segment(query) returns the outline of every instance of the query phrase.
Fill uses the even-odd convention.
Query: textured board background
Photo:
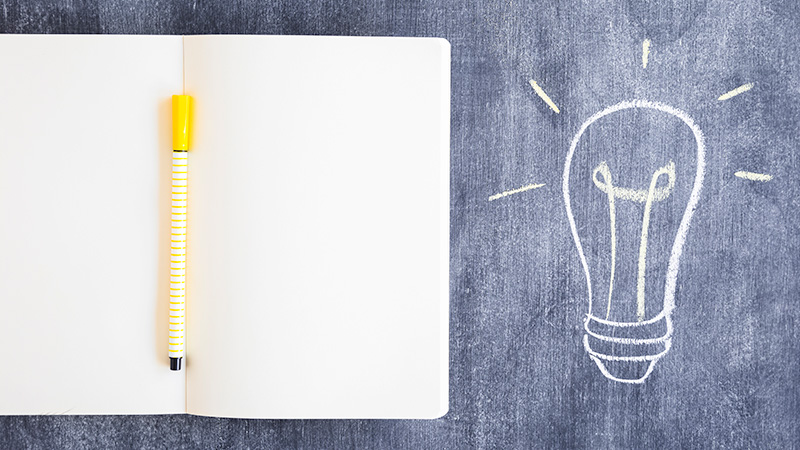
[[[0,30],[7,33],[89,33],[190,34],[217,33],[432,36],[445,37],[452,43],[452,129],[450,411],[443,419],[428,421],[260,421],[177,416],[83,417],[0,417],[0,444],[5,448],[169,447],[174,448],[645,448],[664,447],[775,448],[796,446],[800,438],[800,352],[800,252],[799,194],[800,4],[792,0],[714,0],[643,2],[637,0],[531,1],[346,1],[109,1],[3,1]],[[561,191],[561,177],[570,141],[586,118],[605,107],[630,98],[660,101],[688,112],[707,136],[706,179],[683,253],[677,283],[673,346],[643,385],[620,384],[605,379],[583,349],[583,319],[588,311],[585,278],[570,231]],[[633,151],[647,145],[651,163],[615,169],[641,184],[664,159],[687,148],[666,126],[644,134],[630,131],[653,123],[638,116],[611,123],[587,140],[587,152]],[[577,210],[600,220],[607,217],[607,201],[590,187],[585,193],[600,203]],[[532,91],[528,81],[535,78],[561,110],[557,115]],[[732,175],[739,170],[772,174],[774,179],[766,183],[743,180]],[[490,195],[533,183],[545,186],[492,201]],[[719,95],[751,81],[752,90],[720,102]],[[652,40],[648,68],[641,68],[642,40]],[[579,228],[596,234],[605,229],[602,223]],[[676,161],[680,184],[685,159]],[[636,230],[634,225],[621,225],[622,232]],[[631,264],[618,269],[629,275]]]

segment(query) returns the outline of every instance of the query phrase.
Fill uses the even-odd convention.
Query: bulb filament
[[[606,320],[609,320],[613,293],[616,262],[616,199],[631,201],[645,204],[643,217],[638,259],[637,294],[637,321],[642,322],[645,317],[645,282],[647,245],[651,212],[653,202],[661,202],[669,197],[675,185],[675,164],[671,161],[666,165],[656,170],[652,175],[648,189],[636,189],[614,186],[611,172],[604,160],[594,169],[592,177],[595,185],[608,196],[611,246],[611,265],[606,315]],[[657,186],[658,180],[662,175],[667,175],[668,181],[666,186]],[[602,181],[598,179],[598,174],[602,177]]]

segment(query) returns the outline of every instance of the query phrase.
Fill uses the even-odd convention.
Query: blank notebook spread
[[[0,414],[155,414],[176,413],[249,418],[436,418],[448,409],[449,128],[450,50],[446,40],[430,38],[239,36],[4,36],[0,37],[0,255]],[[188,208],[185,371],[170,371],[167,349],[170,256],[171,96],[182,92],[194,98]]]

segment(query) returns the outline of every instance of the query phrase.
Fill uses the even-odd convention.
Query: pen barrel
[[[170,275],[169,316],[169,348],[168,352],[170,358],[183,358],[185,349],[185,286],[186,264],[186,239],[188,203],[188,152],[177,150],[173,152],[172,167],[172,191],[171,204]]]

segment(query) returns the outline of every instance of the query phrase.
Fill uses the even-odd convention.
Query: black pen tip
[[[170,369],[174,371],[182,370],[181,369],[181,362],[182,358],[174,358],[170,357]]]

